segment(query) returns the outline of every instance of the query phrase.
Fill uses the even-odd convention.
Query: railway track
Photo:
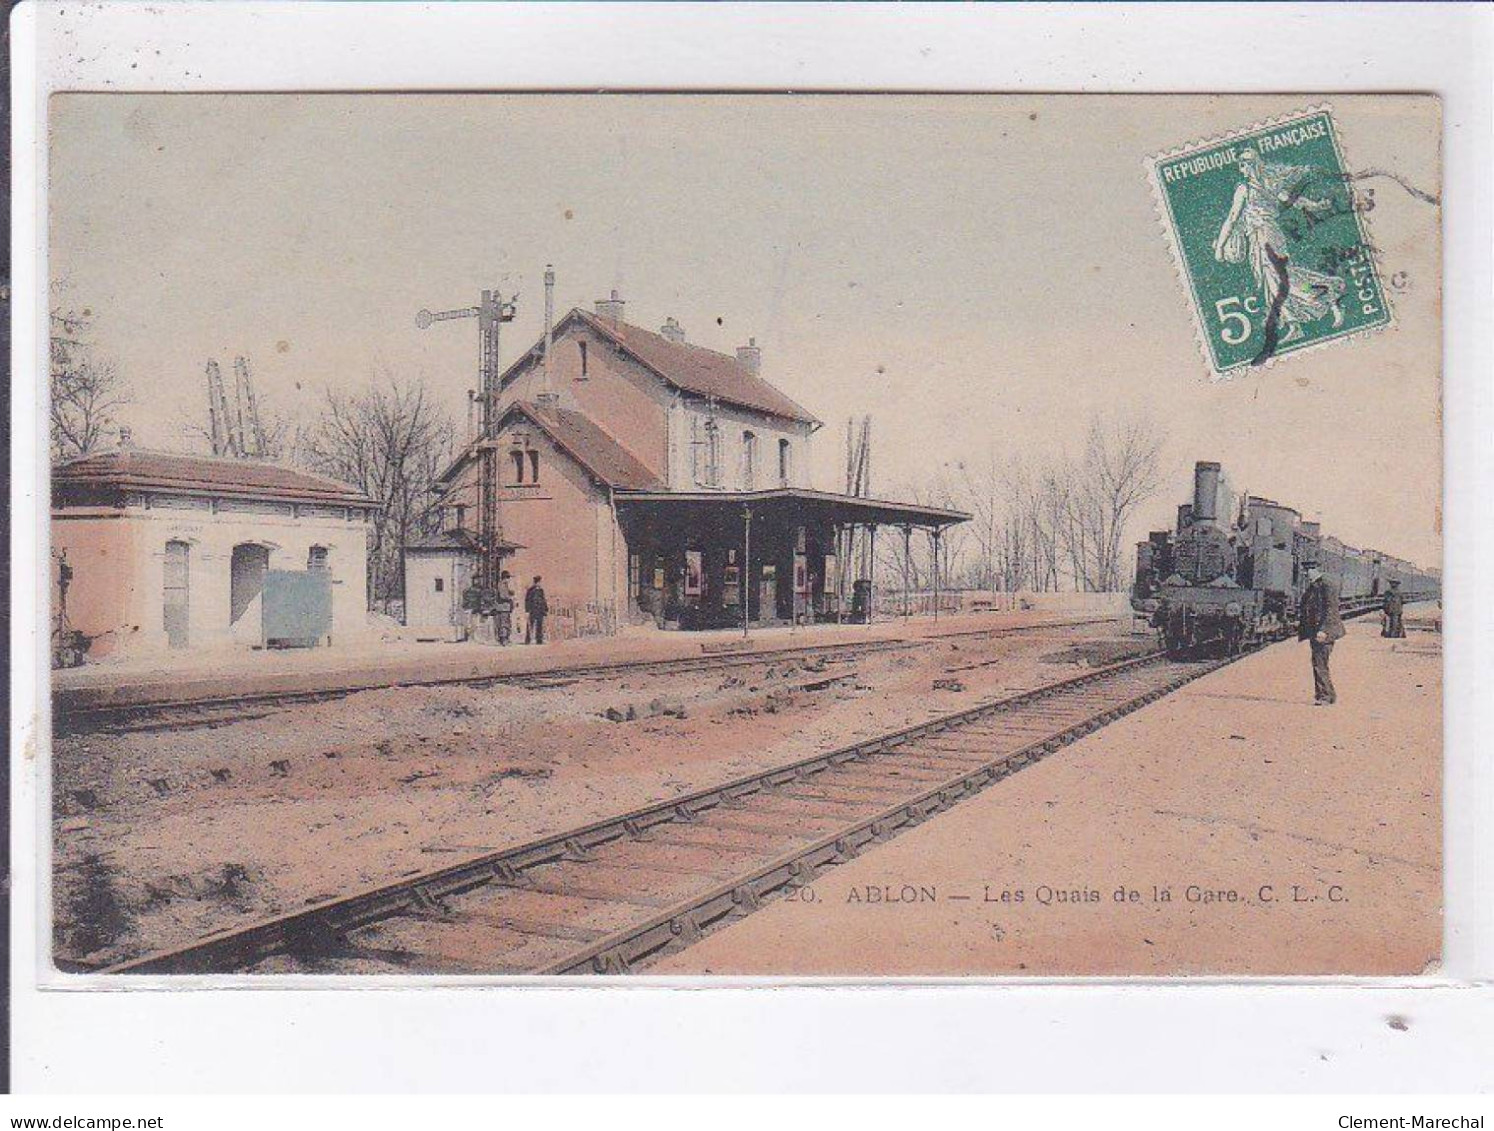
[[[813,881],[815,877],[918,824],[1116,719],[1231,661],[1180,661],[1151,653],[730,782],[397,881],[106,968],[107,973],[142,974],[249,972],[576,974],[627,974]]]
[[[89,703],[67,690],[56,693],[53,712],[54,734],[129,733],[216,727],[257,718],[298,705],[336,700],[365,691],[389,687],[463,686],[481,688],[504,685],[538,689],[636,674],[663,675],[732,669],[804,657],[851,659],[875,653],[916,649],[963,638],[1012,635],[1114,622],[1118,618],[1110,616],[1021,625],[962,630],[925,637],[824,643],[748,651],[725,651],[672,659],[616,661],[536,672],[403,678],[308,690],[273,691],[236,695],[152,699],[117,703]]]

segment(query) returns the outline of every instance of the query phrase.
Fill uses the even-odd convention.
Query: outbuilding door
[[[182,649],[189,647],[190,591],[190,544],[180,541],[166,542],[163,577],[163,620],[169,648]]]
[[[263,591],[265,576],[268,570],[270,552],[268,547],[257,543],[245,543],[233,547],[230,564],[230,624],[237,624]]]

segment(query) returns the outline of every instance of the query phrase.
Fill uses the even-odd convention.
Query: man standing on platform
[[[1339,610],[1339,590],[1337,585],[1314,564],[1308,566],[1309,585],[1304,592],[1299,611],[1299,640],[1310,641],[1312,670],[1314,679],[1315,705],[1328,705],[1336,702],[1336,694],[1331,678],[1329,666],[1334,643],[1345,634]]]
[[[1384,623],[1381,635],[1388,638],[1405,638],[1403,619],[1404,602],[1399,587],[1401,582],[1397,579],[1392,579],[1383,604]]]
[[[513,598],[513,589],[510,581],[511,575],[507,570],[501,571],[495,594],[495,620],[498,642],[502,645],[508,645],[511,635],[511,619],[514,605]]]
[[[543,645],[544,641],[544,621],[548,611],[548,606],[545,593],[542,587],[540,576],[535,576],[531,585],[526,591],[525,598],[526,625],[525,644],[535,643]]]

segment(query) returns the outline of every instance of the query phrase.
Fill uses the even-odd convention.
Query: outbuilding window
[[[323,570],[329,569],[329,547],[318,545],[314,545],[309,548],[307,566],[308,571]]]
[[[788,486],[792,470],[792,457],[790,440],[780,438],[778,448],[778,476],[780,485]]]
[[[440,577],[436,577],[434,580],[434,586],[435,592],[440,593],[444,591],[444,578]]]

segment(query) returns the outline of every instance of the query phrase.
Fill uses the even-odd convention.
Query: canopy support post
[[[943,528],[937,525],[932,528],[933,556],[933,596],[934,604],[933,619],[936,624],[939,616],[940,579],[940,539]]]
[[[904,539],[902,571],[903,587],[902,601],[903,617],[906,621],[911,615],[910,563],[911,559],[911,525],[904,523],[903,528]]]

